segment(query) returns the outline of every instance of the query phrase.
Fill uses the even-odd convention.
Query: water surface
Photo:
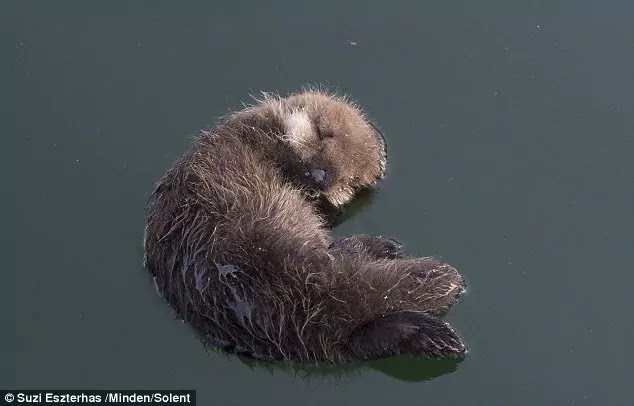
[[[25,388],[196,388],[200,405],[376,405],[395,404],[632,405],[634,250],[634,45],[633,2],[617,1],[469,2],[438,5],[418,1],[400,5],[356,0],[302,7],[293,1],[230,6],[165,3],[14,3],[5,5],[3,62],[11,83],[2,101],[9,128],[3,135],[3,156],[11,167],[3,207],[8,216],[2,257],[6,258],[2,317],[8,327],[0,340],[2,386]],[[362,203],[334,233],[376,233],[398,238],[413,255],[438,255],[457,267],[469,282],[469,294],[447,316],[472,349],[463,361],[415,361],[404,357],[317,371],[310,378],[288,366],[274,368],[207,350],[156,294],[141,264],[145,201],[163,172],[191,142],[192,135],[260,90],[288,92],[306,83],[322,83],[354,96],[381,128],[389,144],[390,170],[379,191]]]

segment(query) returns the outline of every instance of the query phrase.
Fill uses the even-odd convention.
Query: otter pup
[[[203,131],[194,144],[161,179],[148,204],[144,262],[155,279],[159,290],[184,320],[195,328],[207,341],[225,349],[258,358],[293,360],[304,362],[337,362],[371,359],[403,353],[435,357],[463,354],[467,349],[453,328],[433,315],[446,311],[465,290],[464,280],[452,266],[433,258],[408,258],[394,240],[364,234],[331,240],[326,227],[340,208],[360,190],[372,186],[383,177],[386,169],[386,148],[382,137],[358,107],[344,98],[315,90],[309,90],[283,98],[267,95],[255,105],[231,115],[210,131]]]

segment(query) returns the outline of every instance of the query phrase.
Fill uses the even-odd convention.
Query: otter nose
[[[310,171],[310,174],[316,182],[321,183],[322,183],[325,177],[325,171],[318,169],[314,169]]]

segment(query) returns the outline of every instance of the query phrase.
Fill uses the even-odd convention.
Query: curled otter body
[[[184,320],[208,341],[225,349],[258,358],[294,360],[304,362],[338,362],[376,358],[403,353],[434,357],[463,354],[466,348],[453,328],[433,315],[448,310],[465,288],[464,281],[452,266],[433,258],[408,258],[394,240],[368,235],[356,235],[332,240],[327,227],[340,208],[360,190],[376,184],[385,174],[386,158],[384,141],[357,106],[344,99],[319,91],[311,90],[281,98],[267,95],[255,105],[231,115],[210,131],[203,131],[194,144],[160,180],[150,200],[145,238],[145,264],[154,277],[160,292]]]

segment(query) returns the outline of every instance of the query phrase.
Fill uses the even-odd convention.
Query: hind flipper
[[[333,242],[330,248],[342,251],[348,254],[359,255],[366,255],[373,259],[390,259],[403,258],[402,244],[393,239],[372,235],[360,234],[337,238]]]
[[[454,329],[448,324],[439,319],[427,315],[421,312],[403,311],[385,315],[361,327],[353,333],[350,341],[349,348],[355,358],[366,360],[401,354],[410,354],[416,356],[423,356],[436,358],[448,356],[459,356],[465,353],[466,347]]]

